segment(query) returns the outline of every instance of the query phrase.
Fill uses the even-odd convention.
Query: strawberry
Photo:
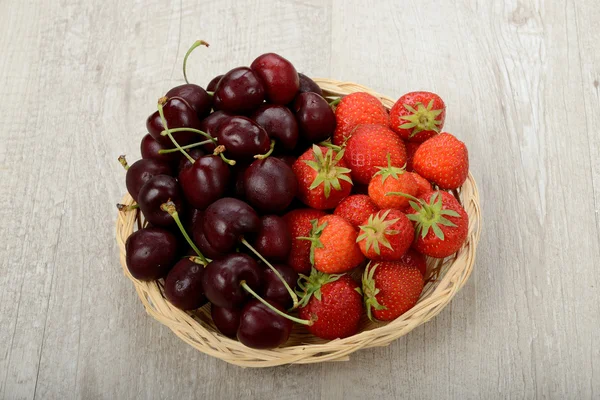
[[[453,195],[444,191],[432,191],[420,195],[418,199],[413,197],[410,203],[411,207],[406,216],[415,223],[415,237],[414,248],[422,254],[438,258],[444,258],[453,254],[461,248],[468,234],[468,216],[464,209]]]
[[[418,252],[411,248],[400,258],[399,262],[406,265],[416,267],[421,273],[425,277],[427,269],[426,259],[424,255]]]
[[[417,142],[404,141],[404,143],[407,155],[406,168],[407,171],[412,172],[413,170],[413,161],[414,155],[416,151],[419,147],[421,143]]]
[[[312,221],[312,229],[309,237],[301,238],[311,242],[310,257],[311,263],[317,270],[327,273],[342,273],[351,270],[360,264],[365,259],[356,241],[358,235],[356,230],[348,221],[341,217],[334,215],[327,215],[317,220]]]
[[[352,187],[352,181],[349,175],[350,171],[343,159],[344,151],[337,152],[333,149],[322,146],[313,145],[313,147],[301,155],[294,163],[292,167],[298,182],[298,191],[297,196],[302,202],[310,207],[318,209],[330,209],[336,207],[341,200],[350,194]]]
[[[335,209],[334,214],[342,217],[349,221],[356,228],[372,214],[378,211],[379,207],[366,195],[360,194],[356,194],[348,197],[341,201]]]
[[[386,159],[389,154],[394,165],[404,165],[406,162],[406,152],[403,142],[390,130],[383,125],[359,125],[354,132],[348,141],[345,150],[344,159],[351,170],[352,179],[356,182],[363,184],[368,184],[372,177],[377,171],[377,167],[382,167],[388,164]]]
[[[383,321],[388,321],[393,320],[412,308],[418,301],[423,289],[424,285],[423,277],[418,268],[397,262],[391,262],[379,262],[371,266],[371,262],[365,269],[362,282],[362,288],[367,315],[371,320],[374,318]]]
[[[312,266],[310,259],[311,243],[303,240],[297,240],[298,237],[304,237],[309,236],[312,228],[311,221],[318,219],[326,215],[324,211],[312,209],[296,209],[285,214],[283,218],[287,224],[292,240],[292,246],[286,263],[291,266],[297,273],[309,274]]]
[[[410,172],[410,174],[413,178],[418,187],[417,196],[423,193],[434,190],[431,184],[431,183],[424,178],[418,174],[414,172]]]
[[[388,157],[388,162],[387,167],[378,167],[379,171],[374,175],[369,184],[368,191],[369,196],[381,209],[393,208],[403,210],[408,207],[408,199],[401,196],[390,196],[386,194],[389,192],[400,192],[409,194],[413,196],[417,195],[418,191],[418,186],[411,174],[406,172],[404,168],[393,167],[391,161]]]
[[[464,143],[460,141],[452,135],[448,133],[442,133],[423,143],[416,152],[414,156],[413,164],[415,171],[428,180],[434,183],[442,189],[455,189],[461,186],[467,178],[469,166],[468,151]]]
[[[389,116],[387,111],[379,99],[372,95],[364,92],[355,92],[342,98],[335,110],[336,122],[336,129],[333,136],[333,144],[341,146],[348,139],[358,124],[375,124],[382,125],[387,127],[389,123]]]
[[[399,98],[390,111],[390,127],[403,139],[415,142],[423,142],[439,133],[443,126],[445,118],[445,105],[442,99],[436,94],[429,92],[420,91],[408,93]]]
[[[357,241],[363,254],[368,258],[372,260],[385,261],[397,261],[405,254],[412,244],[414,237],[414,229],[412,224],[405,214],[398,210],[389,209],[380,211],[368,217],[360,227],[359,235]]]
[[[298,283],[303,292],[297,293],[303,297],[300,302],[299,317],[303,319],[313,321],[312,325],[307,327],[312,334],[318,337],[329,340],[351,336],[358,332],[360,319],[363,312],[363,300],[359,285],[347,275],[329,275],[313,269],[309,277],[302,275]]]

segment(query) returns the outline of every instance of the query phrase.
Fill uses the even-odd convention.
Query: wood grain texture
[[[322,398],[460,398],[598,398],[600,394],[600,282],[598,264],[600,257],[600,83],[600,6],[596,0],[543,1],[539,0],[424,2],[315,0],[295,1],[236,1],[163,2],[62,0],[54,2],[5,0],[0,9],[0,90],[4,97],[0,122],[0,177],[5,203],[0,212],[0,399],[132,398]],[[281,53],[307,74],[359,82],[395,98],[409,90],[426,89],[438,92],[448,104],[446,128],[466,142],[483,201],[484,228],[475,271],[466,287],[438,317],[387,347],[355,353],[350,362],[253,370],[234,367],[194,351],[145,314],[130,283],[121,275],[114,238],[115,203],[125,191],[124,174],[115,157],[124,152],[135,161],[145,121],[160,94],[182,81],[180,65],[187,47],[197,38],[207,39],[212,47],[198,50],[190,59],[189,77],[204,86],[212,77],[268,51]]]

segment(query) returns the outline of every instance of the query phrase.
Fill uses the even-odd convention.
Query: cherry
[[[178,170],[178,175],[180,174],[182,170],[188,168],[192,166],[192,162],[186,157],[179,153],[179,158],[180,156],[177,172]],[[197,147],[186,150],[186,152],[193,160],[197,160],[198,159],[205,155],[204,151],[202,149],[198,148],[195,148]]]
[[[178,213],[183,209],[181,190],[175,178],[167,175],[156,175],[146,182],[139,191],[138,200],[139,206],[147,221],[157,226],[166,227],[174,225],[175,221],[169,213],[161,209],[161,205],[169,200],[173,202]]]
[[[232,196],[243,200],[245,196],[244,181],[244,175],[250,164],[236,164],[232,169],[234,177],[233,180],[233,186],[230,191]]]
[[[196,113],[199,119],[204,118],[209,115],[212,107],[212,97],[201,87],[197,85],[187,83],[170,89],[166,94],[166,98],[179,97],[184,99],[187,103]]]
[[[299,79],[297,71],[292,64],[286,59],[274,53],[266,53],[256,58],[251,65],[251,68],[263,83],[267,101],[277,104],[286,104],[293,100],[299,88]]]
[[[231,338],[237,337],[236,336],[239,325],[241,313],[241,309],[233,308],[227,308],[219,307],[215,305],[211,305],[211,316],[214,323],[219,331],[224,335]]]
[[[273,215],[262,216],[260,223],[260,227],[254,239],[254,248],[264,257],[269,260],[278,261],[282,261],[286,260],[291,249],[292,242],[292,238],[286,222],[280,217]],[[291,286],[295,286],[295,280]]]
[[[140,189],[152,178],[157,175],[173,175],[173,169],[169,163],[154,159],[141,159],[132,164],[127,170],[126,177],[126,186],[128,191],[134,200],[138,201]]]
[[[184,221],[182,221],[185,229],[189,231],[193,232],[193,228],[197,221],[201,221],[202,217],[202,211],[194,208],[188,208],[188,212],[185,215]]]
[[[206,88],[207,91],[213,92],[216,90],[217,86],[221,79],[224,75],[219,75],[215,77],[209,82],[209,83]]]
[[[297,158],[291,155],[280,155],[274,157],[282,161],[288,165],[291,168]]]
[[[222,253],[215,250],[210,244],[207,240],[203,230],[202,223],[203,225],[202,218],[198,218],[193,222],[192,228],[193,238],[199,249],[206,257],[213,260],[217,260],[224,257],[229,253]]]
[[[166,100],[163,106],[163,110],[165,118],[175,140],[181,145],[185,145],[197,141],[200,136],[197,133],[183,130],[179,132],[175,129],[184,128],[200,129],[200,121],[196,113],[188,104],[185,100],[179,97],[174,97]],[[161,134],[165,129],[159,111],[156,111],[148,117],[146,124],[149,133],[154,139],[165,146],[173,147],[173,143],[170,138]]]
[[[137,279],[147,281],[155,280],[164,277],[175,263],[177,258],[178,248],[177,239],[175,235],[169,231],[161,228],[153,227],[140,229],[129,236],[126,242],[126,264],[131,275]]]
[[[179,181],[185,197],[187,201],[192,207],[203,210],[223,195],[229,184],[231,175],[229,167],[219,156],[210,155],[200,157],[192,164],[188,161],[186,165],[179,171]]]
[[[246,198],[248,202],[261,211],[266,212],[278,213],[283,211],[289,206],[297,192],[297,181],[292,169],[284,162],[274,157],[269,157],[265,159],[254,161],[246,171],[244,175],[244,189]]]
[[[251,117],[254,121],[264,128],[271,139],[276,139],[277,143],[282,145],[285,149],[290,150],[294,149],[298,140],[298,125],[293,113],[287,107],[279,105],[266,104],[258,108]]]
[[[264,269],[262,276],[263,283],[262,285],[263,289],[262,293],[264,298],[280,304],[287,308],[291,307],[293,304],[292,300],[288,293],[287,289],[277,275],[270,269]],[[274,267],[280,274],[291,288],[294,288],[298,279],[298,273],[290,266],[282,264],[275,264]]]
[[[242,114],[250,112],[256,109],[264,100],[265,96],[265,92],[263,84],[254,72],[250,68],[244,67],[239,67],[231,70],[224,75],[219,82],[214,92],[213,98],[213,102],[215,110],[221,110],[230,112],[236,114]]]
[[[242,309],[239,326],[237,332],[237,337],[240,342],[249,347],[259,349],[266,349],[275,348],[285,343],[289,338],[292,328],[292,321],[276,313],[270,308],[258,300],[251,300]],[[270,305],[283,313],[283,307],[277,303],[269,302]]]
[[[248,118],[239,116],[233,116],[222,122],[218,128],[216,134],[219,146],[224,146],[225,151],[229,158],[240,161],[251,160],[257,155],[265,154],[269,151],[270,145],[270,141],[267,133],[260,125]]]
[[[296,98],[294,102],[292,111],[294,111],[298,124],[300,132],[300,136],[304,139],[314,143],[320,142],[326,139],[332,135],[336,126],[336,120],[335,115],[327,101],[319,95],[312,92],[300,93]]]
[[[202,285],[202,277],[204,273],[204,266],[193,261],[194,257],[180,259],[171,270],[166,277],[164,286],[165,296],[174,306],[183,310],[195,310],[207,302],[203,292]]]
[[[224,111],[215,111],[202,121],[200,125],[200,129],[208,134],[212,137],[216,137],[216,132],[221,123],[233,115]],[[208,152],[212,153],[216,147],[214,143],[208,143],[203,146],[204,150]]]
[[[203,218],[202,229],[208,242],[217,252],[224,253],[230,252],[234,250],[237,243],[244,234],[258,232],[260,225],[260,220],[253,208],[243,201],[233,198],[221,198],[210,205],[206,210]]]
[[[248,297],[248,293],[242,286],[242,281],[253,290],[259,290],[261,282],[261,270],[256,261],[248,255],[241,253],[232,253],[219,260],[214,260],[208,264],[204,270],[202,281],[202,286],[205,294],[211,303],[220,307],[233,308],[244,303]]]
[[[305,75],[301,73],[299,73],[299,87],[298,91],[302,93],[307,92],[313,92],[321,96],[323,96],[323,92],[322,90],[312,79]]]
[[[160,153],[161,150],[165,150],[169,148],[154,140],[150,134],[146,134],[142,139],[140,144],[140,148],[141,154],[143,159],[154,159],[159,161],[163,161],[171,163],[175,163],[179,160],[180,156],[178,152]]]

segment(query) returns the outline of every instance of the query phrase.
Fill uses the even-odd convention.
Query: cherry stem
[[[239,241],[242,243],[249,249],[262,261],[268,266],[283,284],[290,295],[293,301],[293,305],[292,309],[297,308],[299,304],[298,302],[298,298],[296,294],[290,287],[278,270],[273,267],[271,263],[270,263],[252,246],[247,242],[245,238],[243,238]]]
[[[214,138],[207,133],[203,131],[197,129],[186,127],[182,127],[180,128],[176,128],[168,130],[172,133],[183,132],[192,132],[197,133],[204,136],[208,139],[214,142],[218,141],[216,140],[218,139]],[[167,135],[167,131],[163,130],[161,133],[162,137],[163,136]]]
[[[197,254],[204,264],[205,266],[208,262],[204,256],[190,238],[182,224],[177,211],[174,203],[169,199],[168,201],[160,206],[161,210],[167,212],[175,221],[181,232],[188,243]]]
[[[272,140],[270,146],[270,148],[268,152],[264,154],[255,155],[254,158],[259,159],[264,159],[270,156],[273,152],[275,145],[275,140]]]
[[[223,154],[226,149],[224,145],[217,145],[213,153],[213,155],[219,155],[225,163],[226,163],[232,166],[236,164],[236,162],[235,160],[231,160],[225,157],[225,155]]]
[[[183,73],[185,81],[189,84],[189,83],[186,72],[187,59],[192,52],[193,50],[202,45],[209,47],[208,43],[202,40],[198,40],[189,48],[184,57],[183,64]]]
[[[214,97],[214,92],[210,91],[206,91],[207,94],[212,97],[213,95]]]
[[[279,315],[292,321],[300,324],[309,326],[313,325],[313,321],[301,319],[292,316],[279,310],[268,302],[262,298],[247,285],[246,281],[242,280],[240,283],[241,286],[254,297],[270,309]]]
[[[206,141],[199,142],[179,147],[182,149],[187,149],[197,147],[206,144],[212,143],[214,141],[210,140],[206,140]],[[172,149],[162,149],[157,152],[160,154],[166,154],[176,152],[180,150],[178,148],[174,148]]]
[[[332,107],[333,107],[337,106],[340,102],[342,98],[343,97],[339,97],[335,99],[328,104]]]
[[[187,258],[192,262],[203,265],[205,267],[207,264],[207,259],[204,259],[204,261],[201,257],[191,256]]]
[[[118,158],[118,160],[125,170],[128,170],[129,168],[128,161],[127,163],[126,156],[124,155],[120,155]]]
[[[116,206],[118,210],[122,212],[126,212],[132,210],[138,209],[140,205],[136,204],[127,205],[119,203]]]

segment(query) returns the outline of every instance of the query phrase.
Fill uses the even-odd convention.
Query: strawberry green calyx
[[[391,177],[398,180],[399,175],[405,174],[406,162],[402,168],[392,166],[390,153],[388,151],[387,155],[388,167],[376,167],[379,171],[373,175],[376,176],[380,175],[382,178],[382,185],[388,177]]]
[[[303,307],[307,305],[313,295],[317,300],[321,301],[321,287],[326,284],[337,280],[345,274],[327,274],[317,270],[313,267],[309,277],[301,273],[298,282],[300,289],[297,293],[301,298],[299,304]]]
[[[325,198],[328,198],[331,192],[331,188],[338,190],[342,190],[340,183],[340,179],[353,184],[349,174],[352,170],[336,165],[342,160],[344,152],[343,150],[337,153],[335,157],[333,156],[334,152],[333,149],[328,149],[324,156],[322,150],[318,145],[313,145],[313,152],[315,160],[305,160],[304,162],[316,171],[317,175],[309,188],[311,190],[315,189],[322,184],[324,185],[324,192]]]
[[[342,151],[344,146],[339,146],[332,143],[331,138],[329,138],[317,144],[320,146],[326,147],[327,148],[332,149],[339,152]]]
[[[413,129],[409,137],[412,137],[422,131],[434,131],[439,133],[440,129],[439,126],[443,123],[436,119],[444,110],[433,110],[433,98],[426,107],[420,102],[415,104],[416,108],[404,103],[404,107],[412,114],[399,117],[407,122],[399,126],[400,129]]]
[[[366,267],[362,279],[362,289],[365,307],[367,311],[367,316],[373,322],[372,309],[379,310],[384,310],[388,308],[384,306],[377,302],[376,295],[381,291],[375,287],[375,282],[373,278],[375,271],[379,264],[376,264],[371,267],[371,262]]]
[[[326,222],[318,226],[318,219],[310,220],[312,227],[309,237],[297,237],[297,240],[307,240],[311,242],[310,255],[310,262],[314,267],[315,259],[315,250],[318,248],[323,248],[324,246],[320,240],[320,237],[326,227],[328,223]]]
[[[372,247],[377,255],[380,255],[380,245],[388,248],[393,251],[394,250],[386,236],[389,235],[395,235],[399,233],[398,231],[389,229],[389,227],[399,221],[399,218],[386,221],[387,216],[391,210],[388,210],[382,214],[378,213],[370,215],[366,225],[360,226],[361,234],[358,236],[356,241],[366,240],[365,246],[367,251]]]

